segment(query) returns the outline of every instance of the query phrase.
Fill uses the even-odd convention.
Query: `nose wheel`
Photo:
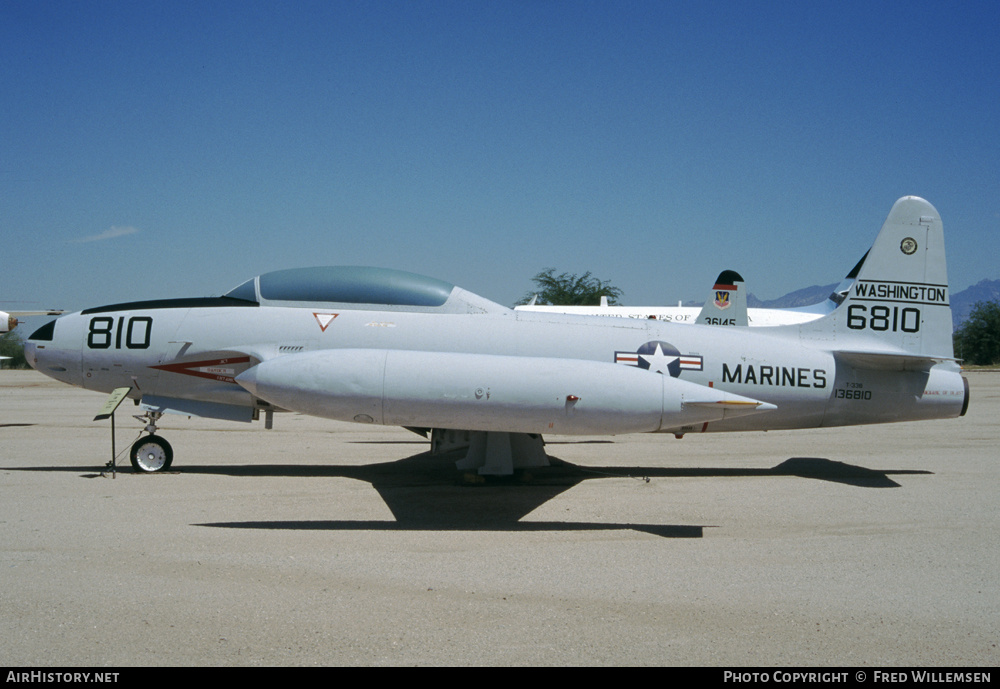
[[[130,461],[135,470],[145,473],[153,473],[168,470],[172,462],[173,456],[171,445],[164,439],[155,435],[148,435],[137,440],[132,446],[130,452]]]
[[[157,423],[163,412],[149,410],[143,415],[134,417],[146,421],[145,431],[150,435],[140,438],[133,443],[129,454],[131,464],[136,471],[144,473],[153,473],[165,471],[172,465],[173,453],[170,444],[163,438],[155,434],[157,427]]]

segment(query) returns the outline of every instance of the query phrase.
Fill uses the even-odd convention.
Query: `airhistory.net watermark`
[[[73,684],[92,683],[114,683],[118,681],[119,672],[65,672],[43,671],[7,671],[6,678],[6,683],[69,683]]]

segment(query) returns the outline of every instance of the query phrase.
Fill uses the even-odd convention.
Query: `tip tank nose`
[[[254,366],[234,377],[235,382],[255,396],[259,396],[257,392],[257,366]]]

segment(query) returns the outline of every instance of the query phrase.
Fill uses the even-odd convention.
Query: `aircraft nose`
[[[38,370],[37,359],[37,346],[33,341],[29,340],[24,342],[23,347],[23,351],[26,361],[33,369]]]
[[[60,342],[56,335],[57,322],[63,327],[62,320],[67,317],[61,317],[38,328],[24,343],[25,358],[32,368],[55,379],[75,385],[80,385],[79,349],[71,346],[71,341]],[[71,326],[69,331],[76,331]],[[64,332],[63,336],[70,334]]]
[[[52,345],[54,338],[55,321],[53,320],[37,329],[24,343],[23,348],[26,361],[33,369],[45,372],[42,368],[44,361],[40,361],[40,354],[43,360],[44,356],[47,347]]]

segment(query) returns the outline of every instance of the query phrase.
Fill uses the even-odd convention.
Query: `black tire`
[[[164,439],[155,435],[148,435],[137,440],[132,446],[130,452],[130,460],[133,467],[137,472],[146,473],[154,473],[168,470],[172,463],[173,453],[170,444]]]

